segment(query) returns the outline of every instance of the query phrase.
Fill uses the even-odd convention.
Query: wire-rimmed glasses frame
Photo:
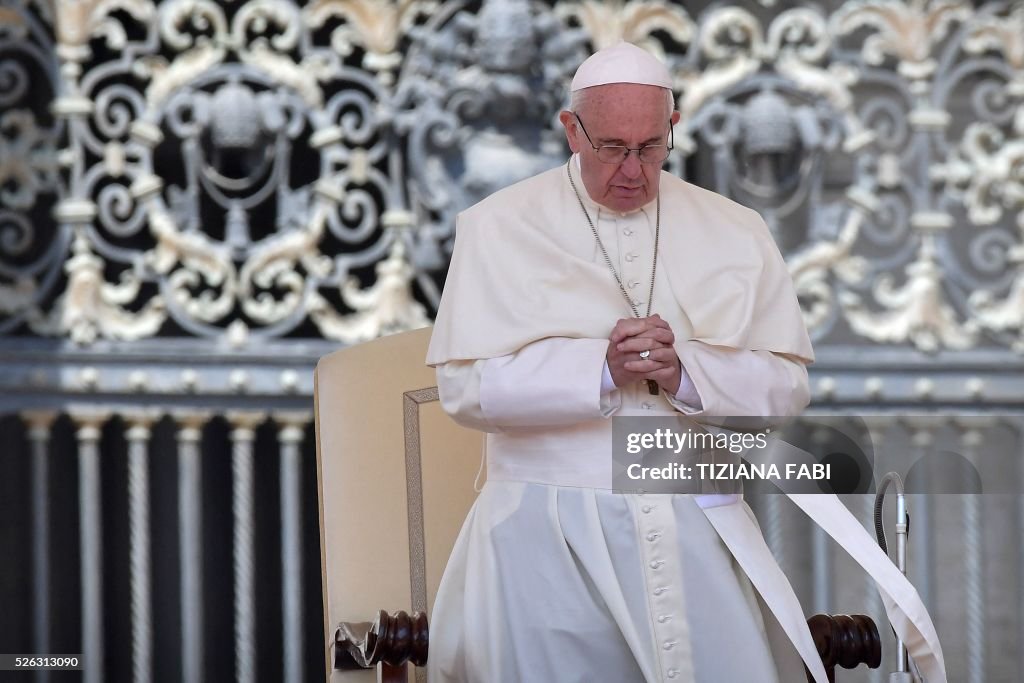
[[[631,152],[636,152],[640,162],[649,164],[662,163],[667,159],[674,146],[674,132],[671,120],[669,120],[669,145],[661,144],[646,145],[636,148],[632,148],[622,145],[603,145],[599,147],[595,145],[586,130],[578,113],[572,112],[576,119],[588,142],[595,151],[599,161],[608,164],[618,164],[624,162]]]

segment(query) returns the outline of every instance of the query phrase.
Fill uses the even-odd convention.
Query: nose
[[[636,178],[640,176],[642,172],[642,164],[639,159],[639,152],[635,150],[630,150],[626,157],[626,159],[621,163],[620,168],[624,175],[630,178]]]

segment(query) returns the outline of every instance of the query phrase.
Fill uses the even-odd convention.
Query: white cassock
[[[500,191],[460,215],[454,254],[426,362],[436,367],[442,407],[459,423],[486,432],[487,481],[465,522],[448,563],[433,608],[427,670],[430,682],[475,682],[670,681],[787,683],[805,680],[801,657],[823,683],[825,676],[806,629],[803,612],[761,538],[748,507],[739,498],[613,493],[611,415],[686,416],[694,421],[717,416],[787,416],[799,413],[808,402],[806,364],[814,358],[785,264],[757,213],[663,172],[661,179],[661,238],[651,311],[669,322],[686,376],[676,396],[651,395],[643,383],[620,388],[609,386],[605,360],[610,332],[617,319],[632,315],[600,252],[562,166]],[[656,202],[623,216],[593,203],[576,174],[586,208],[627,291],[639,311],[646,310],[654,246]],[[921,639],[935,651],[929,619]],[[921,620],[913,604],[911,624]]]

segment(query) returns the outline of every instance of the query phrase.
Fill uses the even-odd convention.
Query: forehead
[[[660,137],[666,133],[668,120],[671,113],[666,90],[655,86],[632,84],[610,84],[593,88],[587,93],[580,113],[584,120],[584,124],[592,137],[608,140],[641,141]]]

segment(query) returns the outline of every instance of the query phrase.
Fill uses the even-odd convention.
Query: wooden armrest
[[[879,633],[875,624],[868,615],[838,615],[816,614],[809,618],[807,622],[816,647],[825,667],[830,683],[834,683],[836,665],[851,670],[862,663],[873,669],[881,665],[881,646]],[[808,683],[813,683],[813,679],[808,670],[807,675]]]
[[[335,632],[335,669],[344,670],[373,668],[380,663],[393,667],[403,667],[407,663],[422,667],[427,661],[429,638],[427,616],[420,612],[414,612],[411,616],[402,610],[389,614],[382,609],[374,622],[341,622]],[[881,646],[879,633],[873,620],[865,615],[835,615],[817,614],[807,620],[813,641],[825,667],[830,682],[834,682],[835,666],[852,669],[863,663],[870,668],[878,668],[881,663]],[[815,683],[808,670],[808,683]]]
[[[409,662],[416,666],[422,666],[427,662],[428,648],[428,624],[426,614],[415,611],[411,616],[402,610],[389,614],[382,609],[374,622],[341,622],[335,632],[335,648],[334,669],[346,670],[372,668],[381,663],[396,667]]]

